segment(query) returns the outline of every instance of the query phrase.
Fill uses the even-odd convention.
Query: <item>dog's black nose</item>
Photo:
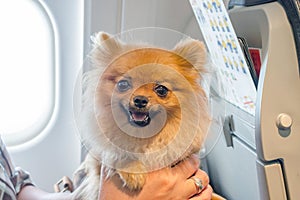
[[[137,96],[133,98],[134,105],[139,108],[141,108],[146,107],[149,101],[147,97],[143,96]]]

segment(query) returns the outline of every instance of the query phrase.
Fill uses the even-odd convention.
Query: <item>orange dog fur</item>
[[[86,177],[77,190],[76,198],[97,200],[98,196],[101,166],[105,168],[106,179],[118,173],[125,187],[132,191],[138,191],[142,188],[149,170],[155,170],[155,167],[172,166],[194,153],[198,153],[211,120],[207,111],[207,97],[201,85],[202,76],[205,72],[206,56],[205,46],[202,42],[188,38],[178,43],[173,50],[162,49],[143,44],[125,44],[105,33],[100,32],[94,38],[94,48],[90,56],[92,65],[92,69],[85,74],[83,85],[85,89],[83,105],[83,114],[84,118],[81,126],[84,133],[82,140],[89,150],[89,154],[79,170],[84,172]],[[140,131],[146,128],[153,130],[160,126],[152,136],[146,131]],[[140,153],[147,156],[136,157],[127,152]],[[124,133],[124,130],[133,133],[134,135]],[[151,154],[161,150],[160,154]]]

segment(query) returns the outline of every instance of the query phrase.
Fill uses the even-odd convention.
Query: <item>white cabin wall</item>
[[[99,31],[104,31],[113,34],[119,33],[129,29],[147,27],[159,27],[172,29],[186,34],[197,39],[201,39],[202,35],[195,18],[191,7],[189,1],[175,0],[113,0],[109,1],[101,0],[91,0],[91,6],[90,33],[92,34]]]

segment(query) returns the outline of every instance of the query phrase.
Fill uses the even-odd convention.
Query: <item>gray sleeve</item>
[[[30,177],[30,174],[19,167],[16,167],[14,170],[14,174],[11,178],[11,180],[14,186],[17,195],[19,193],[24,186],[29,185],[33,185],[33,183]]]
[[[19,167],[15,167],[10,157],[9,153],[8,153],[5,145],[0,136],[0,164],[4,169],[12,184],[15,190],[16,194],[18,194],[23,187],[27,185],[33,185],[29,173],[23,170]]]

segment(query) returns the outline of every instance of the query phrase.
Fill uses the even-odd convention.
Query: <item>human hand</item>
[[[179,200],[184,200],[188,199],[195,200],[210,200],[212,193],[212,189],[209,183],[209,178],[207,174],[203,171],[199,169],[199,159],[194,155],[172,168],[165,168],[157,171],[151,172],[148,176],[144,187],[137,199],[142,200],[150,199]],[[195,185],[195,181],[193,178],[201,180],[202,184],[202,189]]]
[[[122,187],[122,183],[119,177],[115,176],[108,180],[102,180],[100,188],[100,200],[111,200],[116,199],[133,200],[151,200],[155,199],[162,200],[185,200],[189,199],[194,200],[210,200],[212,195],[212,189],[209,183],[209,179],[207,174],[203,170],[198,169],[199,163],[199,159],[194,155],[189,158],[175,166],[176,167],[168,168],[169,167],[159,170],[151,172],[147,176],[146,182],[142,190],[138,193],[131,192]],[[197,180],[197,178],[201,180],[202,188],[201,190],[196,184],[195,179]]]

